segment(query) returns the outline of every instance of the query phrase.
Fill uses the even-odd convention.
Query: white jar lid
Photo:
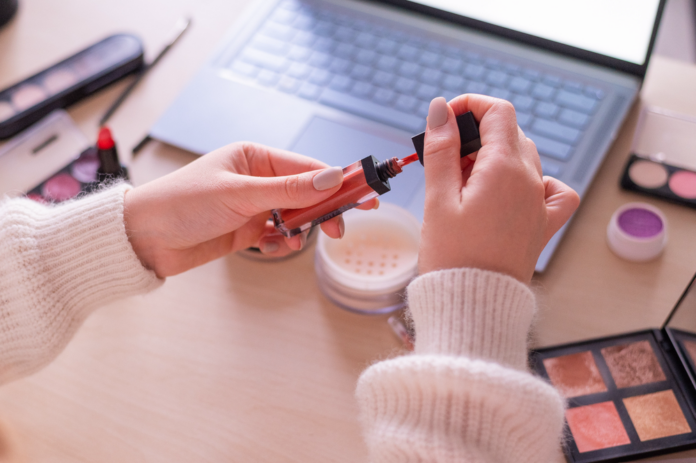
[[[626,204],[617,209],[612,216],[607,229],[607,241],[610,248],[616,255],[630,261],[641,262],[652,260],[661,254],[667,242],[667,221],[665,216],[657,207],[644,203],[635,202]]]

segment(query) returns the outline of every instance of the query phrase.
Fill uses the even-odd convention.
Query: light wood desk
[[[93,314],[58,360],[35,376],[0,387],[0,416],[16,434],[28,461],[75,462],[357,462],[366,460],[353,394],[357,376],[371,362],[398,353],[401,347],[382,318],[360,317],[335,308],[320,293],[314,279],[312,250],[283,263],[257,263],[232,255],[171,279],[153,294],[117,302]],[[542,305],[535,334],[536,344],[546,345],[659,325],[696,269],[696,212],[619,190],[618,177],[628,151],[637,113],[634,109],[545,275],[536,279]],[[144,39],[149,55],[157,51],[180,16],[191,13],[194,26],[116,113],[111,123],[136,186],[191,162],[194,155],[154,142],[132,161],[127,154],[180,91],[246,5],[246,1],[126,0],[111,2],[23,0],[18,18],[0,33],[0,89],[114,31],[134,31]],[[670,226],[670,242],[663,257],[653,263],[637,265],[618,260],[605,245],[605,228],[614,209],[632,199],[654,203],[666,213]],[[696,67],[655,58],[642,96],[645,101],[696,116]],[[86,136],[96,136],[98,118],[123,87],[124,81],[69,109]]]

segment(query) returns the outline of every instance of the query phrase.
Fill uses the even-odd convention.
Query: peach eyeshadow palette
[[[690,207],[696,208],[696,172],[680,167],[646,157],[632,154],[626,164],[621,180],[621,186],[625,189],[652,196]]]
[[[609,462],[630,460],[688,449],[696,446],[696,293],[695,276],[661,328],[625,334],[534,350],[530,355],[531,367],[542,377],[549,381],[567,400],[564,450],[568,461],[574,463]]]

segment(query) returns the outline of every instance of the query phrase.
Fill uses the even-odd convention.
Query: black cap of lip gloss
[[[460,157],[464,157],[477,151],[482,147],[477,123],[471,111],[470,111],[456,117],[457,124],[459,129],[461,145]],[[423,156],[425,132],[412,136],[412,141],[419,158],[421,164],[423,165]]]

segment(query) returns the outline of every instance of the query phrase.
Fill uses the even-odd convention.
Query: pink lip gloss
[[[423,164],[423,150],[424,132],[413,137],[413,142],[417,152],[402,159],[394,157],[381,162],[371,155],[344,168],[343,173],[344,177],[342,185],[337,192],[325,200],[312,206],[300,209],[274,209],[272,213],[275,227],[280,233],[289,238],[324,222],[346,211],[356,207],[391,190],[389,179],[401,173],[403,167],[418,160]],[[475,120],[471,111],[457,117],[461,141],[461,156],[463,157],[476,151],[481,147],[480,138]]]

